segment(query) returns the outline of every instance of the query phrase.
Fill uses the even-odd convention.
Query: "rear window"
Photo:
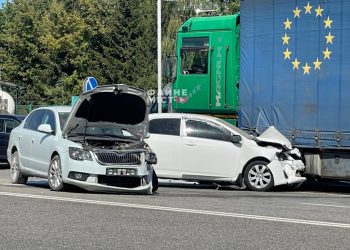
[[[166,119],[154,119],[150,121],[149,126],[149,133],[158,134],[170,135],[179,136],[180,134],[180,126],[181,120],[179,119],[170,118]]]

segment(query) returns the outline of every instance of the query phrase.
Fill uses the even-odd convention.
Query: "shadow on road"
[[[344,194],[350,194],[350,182],[330,180],[322,180],[320,181],[307,181],[297,188],[290,186],[282,186],[274,187],[270,192],[297,192],[301,191],[306,192],[322,192]],[[212,184],[203,184],[193,183],[179,182],[181,183],[173,182],[167,183],[160,183],[160,187],[174,187],[188,189],[208,189],[229,190],[245,190],[236,186],[223,186]]]

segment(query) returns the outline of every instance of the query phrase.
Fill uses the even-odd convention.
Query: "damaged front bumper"
[[[152,184],[150,183],[132,188],[128,188],[124,187],[114,186],[104,184],[100,184],[96,181],[98,177],[95,176],[91,177],[95,180],[90,180],[89,182],[85,181],[81,181],[70,179],[66,180],[65,182],[72,185],[76,186],[88,191],[94,192],[98,192],[115,193],[113,192],[120,193],[134,193],[145,194],[149,194],[151,189],[152,189]]]
[[[300,160],[289,159],[280,161],[277,157],[268,164],[268,167],[271,171],[273,175],[274,179],[274,184],[275,186],[288,184],[289,185],[296,184],[300,184],[307,180],[306,179],[305,177],[301,177],[301,173],[305,170],[305,166],[303,162]]]
[[[88,191],[99,192],[137,193],[140,194],[148,194],[152,193],[153,166],[143,161],[139,164],[126,165],[120,164],[115,164],[103,165],[98,162],[94,156],[92,161],[79,161],[71,159],[67,154],[66,157],[62,157],[62,177],[64,183],[73,185]]]

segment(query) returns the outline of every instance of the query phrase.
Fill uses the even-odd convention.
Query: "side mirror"
[[[41,132],[49,134],[52,134],[54,132],[49,124],[42,124],[38,127],[38,131]]]
[[[148,131],[145,136],[145,140],[146,139],[150,138],[150,133]]]
[[[231,142],[237,144],[235,143],[240,143],[242,139],[243,138],[239,135],[232,135],[231,138]]]

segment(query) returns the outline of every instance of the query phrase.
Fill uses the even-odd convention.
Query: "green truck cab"
[[[240,20],[239,13],[235,15],[191,18],[184,23],[178,30],[176,48],[176,76],[172,86],[172,95],[171,102],[172,112],[208,114],[234,122],[237,118],[238,102],[239,64],[240,47],[239,38]]]

